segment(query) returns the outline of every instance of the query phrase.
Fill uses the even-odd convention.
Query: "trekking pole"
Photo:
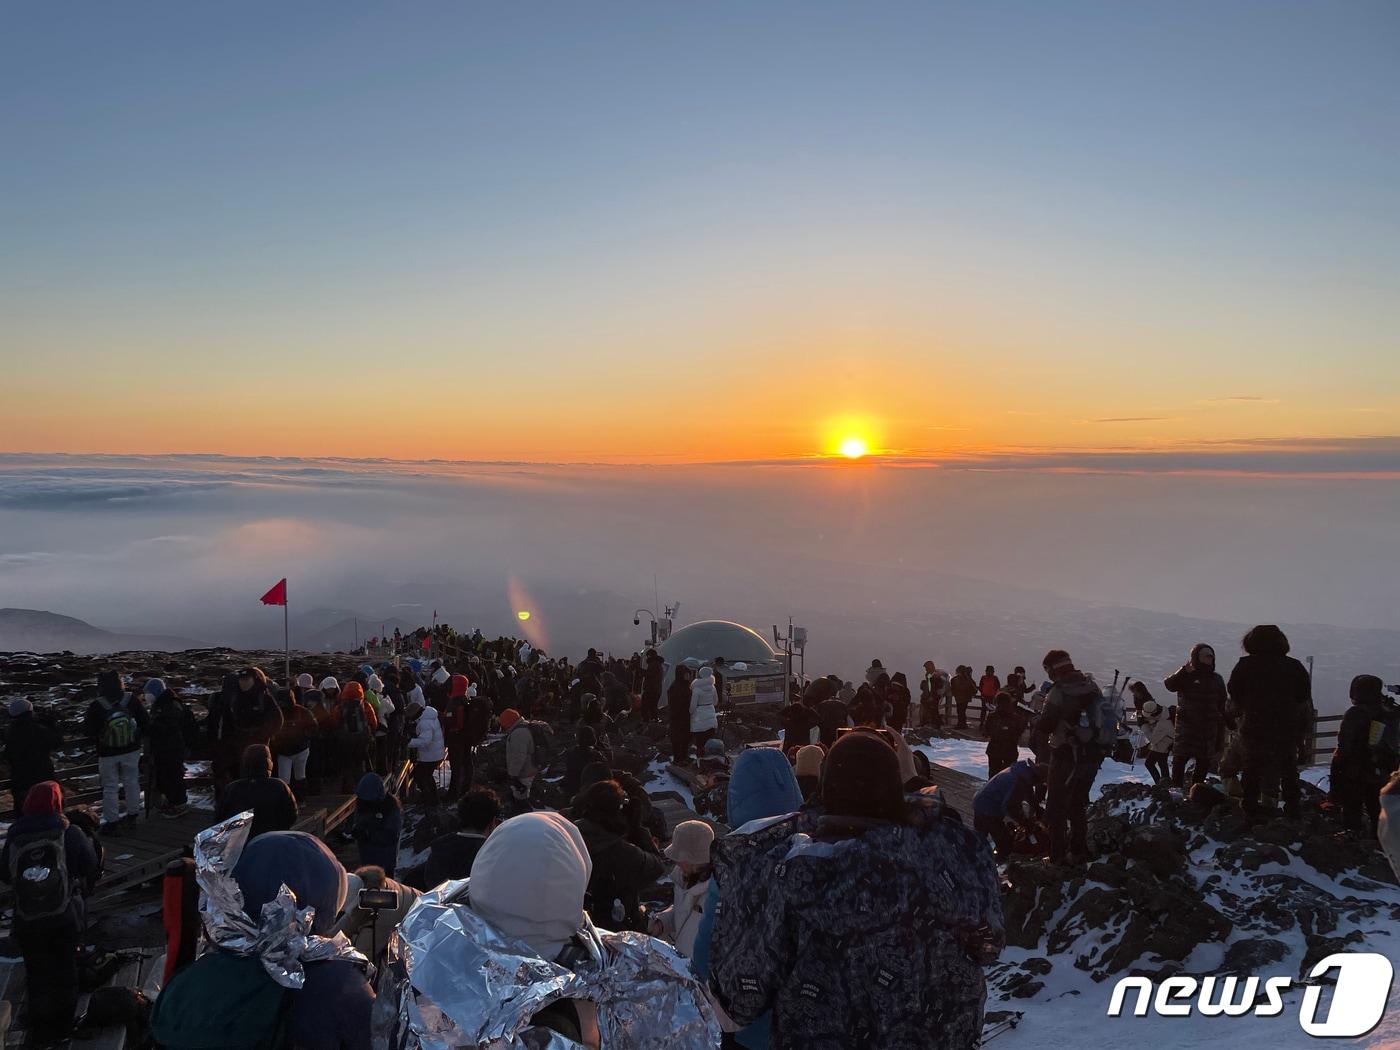
[[[978,1045],[983,1046],[994,1038],[1008,1031],[1016,1029],[1023,1016],[1023,1012],[1018,1011],[1013,1013],[1011,1017],[999,1022],[981,1036]]]

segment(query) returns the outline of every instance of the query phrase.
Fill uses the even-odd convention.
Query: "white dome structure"
[[[768,663],[779,658],[767,641],[755,631],[738,623],[721,620],[703,620],[688,625],[675,632],[657,648],[667,664],[673,667],[688,659],[709,663],[716,657],[723,657],[726,663]]]

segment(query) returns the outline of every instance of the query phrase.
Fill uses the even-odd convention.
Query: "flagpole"
[[[284,686],[291,688],[290,667],[289,624],[288,603],[284,587],[284,600],[283,604],[284,612],[284,639],[285,671]]]

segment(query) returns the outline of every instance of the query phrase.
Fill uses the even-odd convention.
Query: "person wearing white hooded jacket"
[[[714,672],[712,667],[704,666],[699,669],[697,678],[691,683],[690,713],[692,741],[697,753],[702,753],[705,742],[713,736],[718,726],[716,708],[718,696],[714,681]]]
[[[413,779],[426,805],[435,808],[439,803],[438,790],[434,774],[445,755],[445,740],[436,709],[427,706],[419,714],[415,728],[415,734],[407,746],[413,755]]]

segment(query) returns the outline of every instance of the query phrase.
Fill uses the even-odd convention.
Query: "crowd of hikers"
[[[1008,674],[924,663],[916,704],[906,676],[873,660],[859,685],[835,675],[793,683],[778,745],[727,750],[721,734],[734,668],[720,656],[668,666],[654,649],[623,660],[591,650],[576,665],[511,638],[491,639],[438,626],[341,676],[274,682],[256,665],[238,669],[196,704],[156,677],[133,683],[103,671],[82,725],[97,749],[102,795],[100,817],[65,805],[51,759],[63,740],[24,700],[11,701],[5,747],[20,815],[8,831],[0,873],[13,887],[14,938],[28,969],[28,1028],[36,1045],[65,1038],[73,1028],[86,906],[102,868],[103,842],[144,819],[188,811],[187,761],[208,757],[216,824],[170,877],[164,988],[148,1020],[155,1045],[176,1048],[295,1046],[315,1050],[456,1046],[555,1048],[673,1044],[678,1047],[974,1047],[982,1036],[986,968],[1004,947],[998,863],[1020,853],[1074,866],[1091,857],[1085,814],[1103,763],[1142,761],[1165,788],[1233,797],[1252,820],[1300,813],[1299,773],[1314,717],[1310,678],[1277,626],[1252,628],[1228,680],[1205,643],[1159,684],[1100,685],[1061,648],[1045,653],[1037,685],[1020,665]],[[1331,767],[1332,800],[1343,829],[1379,836],[1400,877],[1400,717],[1376,676],[1357,676]],[[686,819],[667,833],[642,783],[612,761],[614,745],[651,722],[678,767],[726,770],[725,825]],[[919,728],[976,733],[986,739],[988,775],[966,824],[915,760]],[[354,794],[354,816],[328,843],[297,829],[301,802],[320,793]],[[428,835],[405,864],[405,804]]]

